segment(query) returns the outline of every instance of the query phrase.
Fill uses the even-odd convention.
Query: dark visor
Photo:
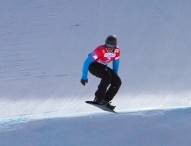
[[[107,44],[106,45],[107,48],[112,48],[113,50],[116,46],[115,45]]]

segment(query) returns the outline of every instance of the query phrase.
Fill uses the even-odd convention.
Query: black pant
[[[95,77],[101,78],[101,81],[96,92],[95,93],[96,98],[101,100],[102,99],[103,99],[108,102],[112,100],[118,91],[121,85],[121,80],[119,76],[110,68],[105,65],[102,64],[97,62],[92,62],[89,67],[89,71],[91,74],[97,76]]]

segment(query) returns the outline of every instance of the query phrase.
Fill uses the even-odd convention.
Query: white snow
[[[187,0],[149,0],[145,1],[139,0],[123,0],[119,1],[111,0],[82,0],[78,1],[74,0],[35,0],[31,1],[19,0],[0,1],[0,145],[5,146],[31,146],[52,145],[56,146],[71,145],[107,145],[154,146],[189,146],[191,142],[189,138],[191,129],[190,125],[191,89],[191,53],[190,49],[191,27],[191,1]],[[119,73],[122,80],[122,87],[112,102],[117,106],[116,110],[118,114],[107,113],[84,102],[94,98],[94,93],[100,80],[89,74],[89,82],[84,88],[80,82],[82,66],[88,54],[99,45],[103,43],[109,34],[116,34],[118,38],[118,44],[121,49],[121,59]]]

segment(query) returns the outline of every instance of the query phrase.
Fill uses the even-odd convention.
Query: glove
[[[81,79],[81,84],[85,86],[86,83],[88,83],[88,78],[87,80]]]

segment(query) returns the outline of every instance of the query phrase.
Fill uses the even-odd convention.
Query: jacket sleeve
[[[80,79],[87,80],[88,78],[88,69],[91,62],[94,62],[94,60],[89,54],[87,58],[84,62],[82,72],[82,78]]]
[[[116,74],[118,74],[118,72],[120,60],[119,59],[117,60],[113,60],[113,69]]]

